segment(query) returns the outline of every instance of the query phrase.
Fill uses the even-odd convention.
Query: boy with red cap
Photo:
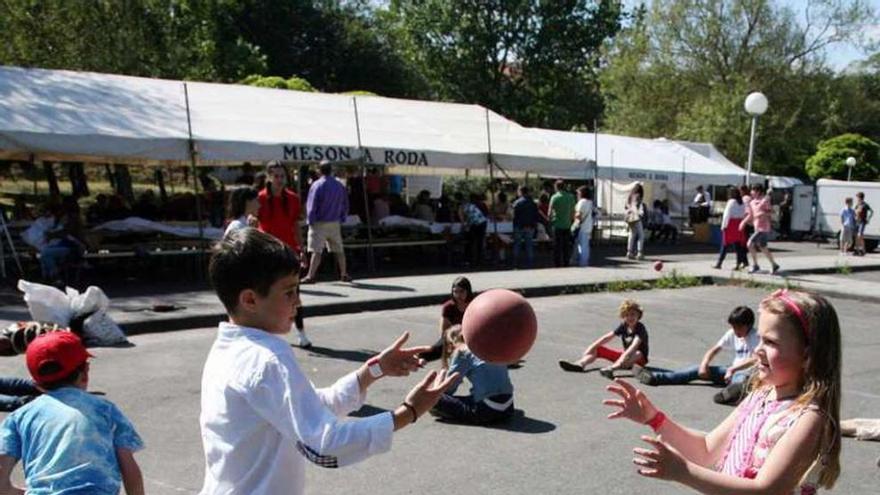
[[[0,493],[25,493],[22,489],[11,485],[10,475],[16,463],[22,459],[28,494],[73,493],[118,494],[123,483],[128,495],[144,493],[143,478],[132,453],[143,448],[143,442],[130,422],[114,404],[87,392],[90,356],[77,335],[67,332],[55,332],[39,336],[27,347],[26,356],[28,370],[44,394],[11,414],[0,424]]]

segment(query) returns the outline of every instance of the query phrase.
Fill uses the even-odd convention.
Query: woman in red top
[[[287,170],[281,162],[271,161],[267,164],[266,171],[268,180],[264,189],[259,192],[258,198],[260,206],[258,214],[258,226],[261,231],[271,234],[289,246],[302,259],[302,253],[299,223],[302,207],[299,196],[287,186],[289,179]],[[305,334],[303,316],[303,307],[299,305],[295,318],[295,326],[297,330],[298,344],[301,348],[310,348],[312,344]]]
[[[420,358],[430,361],[441,359],[443,351],[446,331],[452,326],[461,324],[463,319],[464,313],[468,305],[475,297],[470,281],[465,277],[461,276],[456,278],[453,282],[451,290],[451,298],[444,303],[441,309],[440,332],[440,339],[432,346],[431,350],[420,354]]]

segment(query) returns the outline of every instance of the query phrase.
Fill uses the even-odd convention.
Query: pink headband
[[[771,294],[770,296],[781,300],[790,311],[796,316],[800,323],[802,328],[805,340],[809,343],[809,324],[802,310],[791,297],[790,298],[788,289],[780,289]]]

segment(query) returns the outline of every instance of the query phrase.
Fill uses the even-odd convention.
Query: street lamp
[[[857,162],[856,158],[855,158],[851,156],[847,158],[845,162],[848,168],[848,176],[847,181],[851,181],[851,175],[853,167],[855,166]]]
[[[768,101],[765,95],[759,92],[753,92],[747,96],[744,104],[746,112],[752,116],[750,140],[749,148],[746,184],[750,185],[752,170],[754,145],[755,139],[756,128],[758,117],[765,113],[768,107]]]

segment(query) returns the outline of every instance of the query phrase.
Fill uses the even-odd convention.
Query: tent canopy
[[[566,147],[578,154],[596,162],[598,178],[619,181],[681,182],[683,175],[690,182],[710,184],[730,184],[741,183],[747,172],[729,161],[710,144],[679,142],[662,139],[649,139],[603,134],[572,132],[538,129],[531,129],[546,140]],[[687,145],[692,145],[706,153],[697,151]]]
[[[585,168],[585,161],[574,152],[541,139],[523,127],[477,105],[442,103],[378,97],[359,97],[188,81],[189,115],[183,82],[104,74],[9,67],[0,67],[0,157],[23,159],[33,153],[45,159],[91,159],[119,161],[189,161],[189,117],[199,162],[217,164],[276,159],[291,162],[311,163],[322,160],[356,160],[363,154],[366,163],[381,165],[407,165],[454,168],[485,168],[489,162],[490,138],[493,162],[508,170],[526,171],[541,168],[564,170]],[[358,148],[358,129],[362,147]]]

